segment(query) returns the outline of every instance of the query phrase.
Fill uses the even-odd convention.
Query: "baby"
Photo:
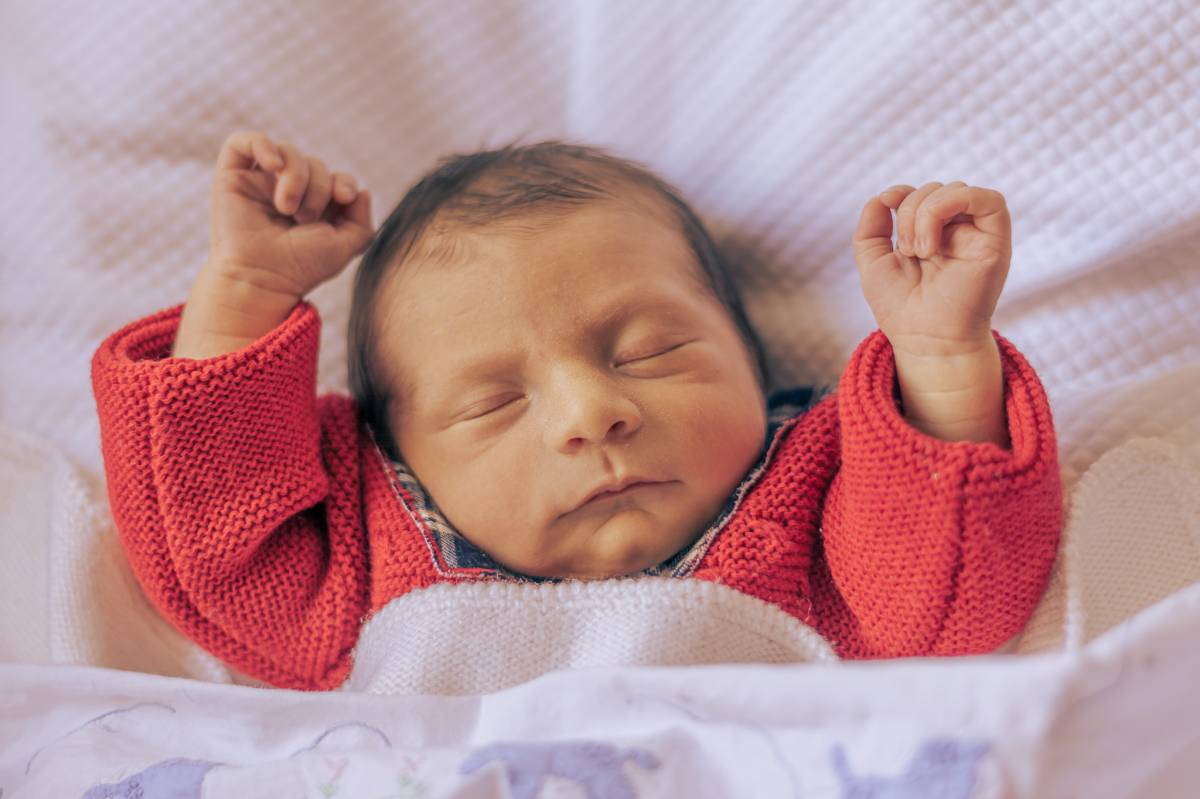
[[[376,234],[368,195],[351,177],[260,132],[238,132],[221,147],[212,195],[211,251],[185,303],[130,324],[104,341],[92,362],[113,515],[136,576],[157,608],[183,632],[248,675],[285,687],[332,688],[344,681],[363,618],[414,590],[446,581],[596,579],[641,575],[707,579],[781,607],[827,637],[843,658],[991,652],[1020,631],[1042,594],[1056,553],[1063,511],[1054,432],[1043,388],[1022,355],[990,327],[1012,253],[1009,215],[1000,193],[959,183],[893,186],[865,203],[852,244],[863,290],[880,328],[858,346],[835,392],[791,391],[768,398],[763,353],[719,254],[700,219],[670,186],[637,165],[591,148],[552,142],[448,158],[410,190]],[[365,250],[354,288],[349,334],[351,399],[314,391],[319,317],[304,297]]]

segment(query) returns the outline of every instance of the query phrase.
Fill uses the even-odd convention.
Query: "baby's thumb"
[[[353,202],[347,206],[343,215],[334,226],[339,240],[347,247],[352,257],[359,254],[365,250],[374,236],[374,230],[371,217],[371,202],[370,195],[367,189],[359,192]]]

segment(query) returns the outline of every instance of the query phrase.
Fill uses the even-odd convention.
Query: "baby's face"
[[[759,453],[765,436],[765,404],[751,361],[725,308],[705,288],[694,255],[666,212],[646,203],[627,205],[597,201],[543,224],[455,232],[447,262],[423,263],[419,254],[404,265],[382,299],[380,354],[398,395],[390,418],[402,456],[453,526],[507,569],[530,575],[592,579],[629,574],[657,565],[689,544],[715,516]],[[594,497],[596,491],[632,480],[644,481],[616,493]]]

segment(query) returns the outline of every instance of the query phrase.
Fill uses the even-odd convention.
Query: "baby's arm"
[[[1003,449],[992,442],[947,442],[921,433],[900,414],[894,356],[887,338],[876,331],[856,349],[830,402],[836,403],[841,448],[840,463],[822,508],[822,557],[814,559],[810,580],[815,622],[844,658],[979,654],[993,651],[1023,629],[1045,590],[1057,552],[1063,517],[1062,498],[1056,441],[1048,400],[1035,372],[1011,343],[994,333],[1002,359],[1005,419],[1012,446]]]
[[[359,463],[355,454],[356,414],[350,398],[332,396],[316,399],[315,382],[320,320],[311,304],[299,303],[281,324],[241,350],[198,361],[166,357],[180,321],[181,305],[131,323],[106,339],[93,357],[92,374],[112,516],[132,569],[152,604],[183,633],[238,670],[281,687],[331,688],[342,682],[368,601],[367,544],[359,506]]]
[[[245,270],[246,263],[210,258],[186,303],[134,322],[106,339],[93,357],[92,372],[112,514],[135,574],[155,606],[181,631],[241,671],[281,687],[333,688],[344,679],[362,618],[368,609],[367,543],[361,514],[356,412],[350,397],[316,397],[315,386],[320,320],[314,307],[289,293],[276,272]]]
[[[822,518],[824,558],[816,558],[810,584],[817,621],[845,657],[983,653],[994,650],[1022,629],[1044,591],[1057,550],[1063,515],[1056,441],[1046,395],[1034,371],[1016,349],[991,329],[991,318],[1008,272],[1012,225],[1001,193],[956,182],[892,187],[865,204],[853,244],[863,290],[881,329],[861,343],[843,374],[836,397],[842,461],[826,497]],[[891,208],[896,210],[897,246],[892,248]]]

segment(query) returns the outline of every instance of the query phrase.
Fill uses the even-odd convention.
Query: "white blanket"
[[[343,692],[316,694],[221,685],[84,667],[0,665],[0,679],[6,687],[0,709],[0,786],[4,797],[140,797],[144,799],[198,799],[202,797],[614,797],[895,797],[899,799],[1033,797],[1186,797],[1200,784],[1200,695],[1193,688],[1200,665],[1200,585],[1193,585],[1071,654],[826,665],[584,669],[551,673],[513,688],[480,696],[382,696]]]
[[[676,3],[504,0],[345,5],[54,2],[0,4],[0,541],[0,660],[77,666],[3,668],[0,679],[0,789],[5,797],[74,795],[177,756],[247,767],[204,771],[209,796],[225,778],[244,796],[307,780],[309,794],[448,795],[494,795],[498,769],[456,774],[478,748],[502,741],[556,741],[576,737],[634,748],[609,786],[631,779],[638,795],[772,795],[852,795],[847,780],[894,776],[940,756],[971,796],[1174,796],[1200,781],[1194,754],[1196,604],[1200,511],[1200,8],[1189,2],[824,2]],[[183,300],[207,247],[207,198],[216,152],[228,132],[249,127],[295,142],[373,190],[379,222],[411,181],[443,152],[556,136],[579,138],[639,159],[677,183],[737,259],[748,307],[782,383],[833,380],[873,322],[860,293],[848,241],[865,198],[891,184],[960,179],[1003,191],[1013,216],[1014,263],[993,324],[1026,354],[1047,387],[1058,432],[1070,514],[1062,554],[1047,596],[1010,657],[967,662],[678,668],[733,657],[701,636],[652,645],[666,634],[624,606],[636,651],[603,648],[602,597],[589,619],[561,616],[571,647],[528,651],[499,670],[445,649],[435,671],[411,654],[444,641],[434,629],[404,628],[410,649],[389,649],[386,636],[363,638],[378,671],[355,670],[355,688],[418,692],[417,698],[305,697],[209,684],[240,679],[157,618],[131,581],[107,516],[87,360],[103,337],[131,319]],[[803,661],[821,645],[751,613],[707,620],[717,640],[768,661]],[[320,389],[345,391],[344,336],[352,268],[312,296],[324,316]],[[1069,703],[1120,663],[1122,678],[1097,702]],[[378,759],[366,727],[325,728],[358,719],[385,733],[393,754]],[[155,721],[153,704],[84,725],[103,712],[145,701],[171,706]],[[679,605],[734,607],[737,597],[689,597]],[[931,796],[881,784],[859,796]],[[541,795],[584,795],[556,776]],[[621,704],[630,693],[649,698],[636,714]],[[954,741],[921,755],[923,745],[943,734]],[[540,669],[591,666],[533,680]],[[545,755],[507,751],[508,762]]]

